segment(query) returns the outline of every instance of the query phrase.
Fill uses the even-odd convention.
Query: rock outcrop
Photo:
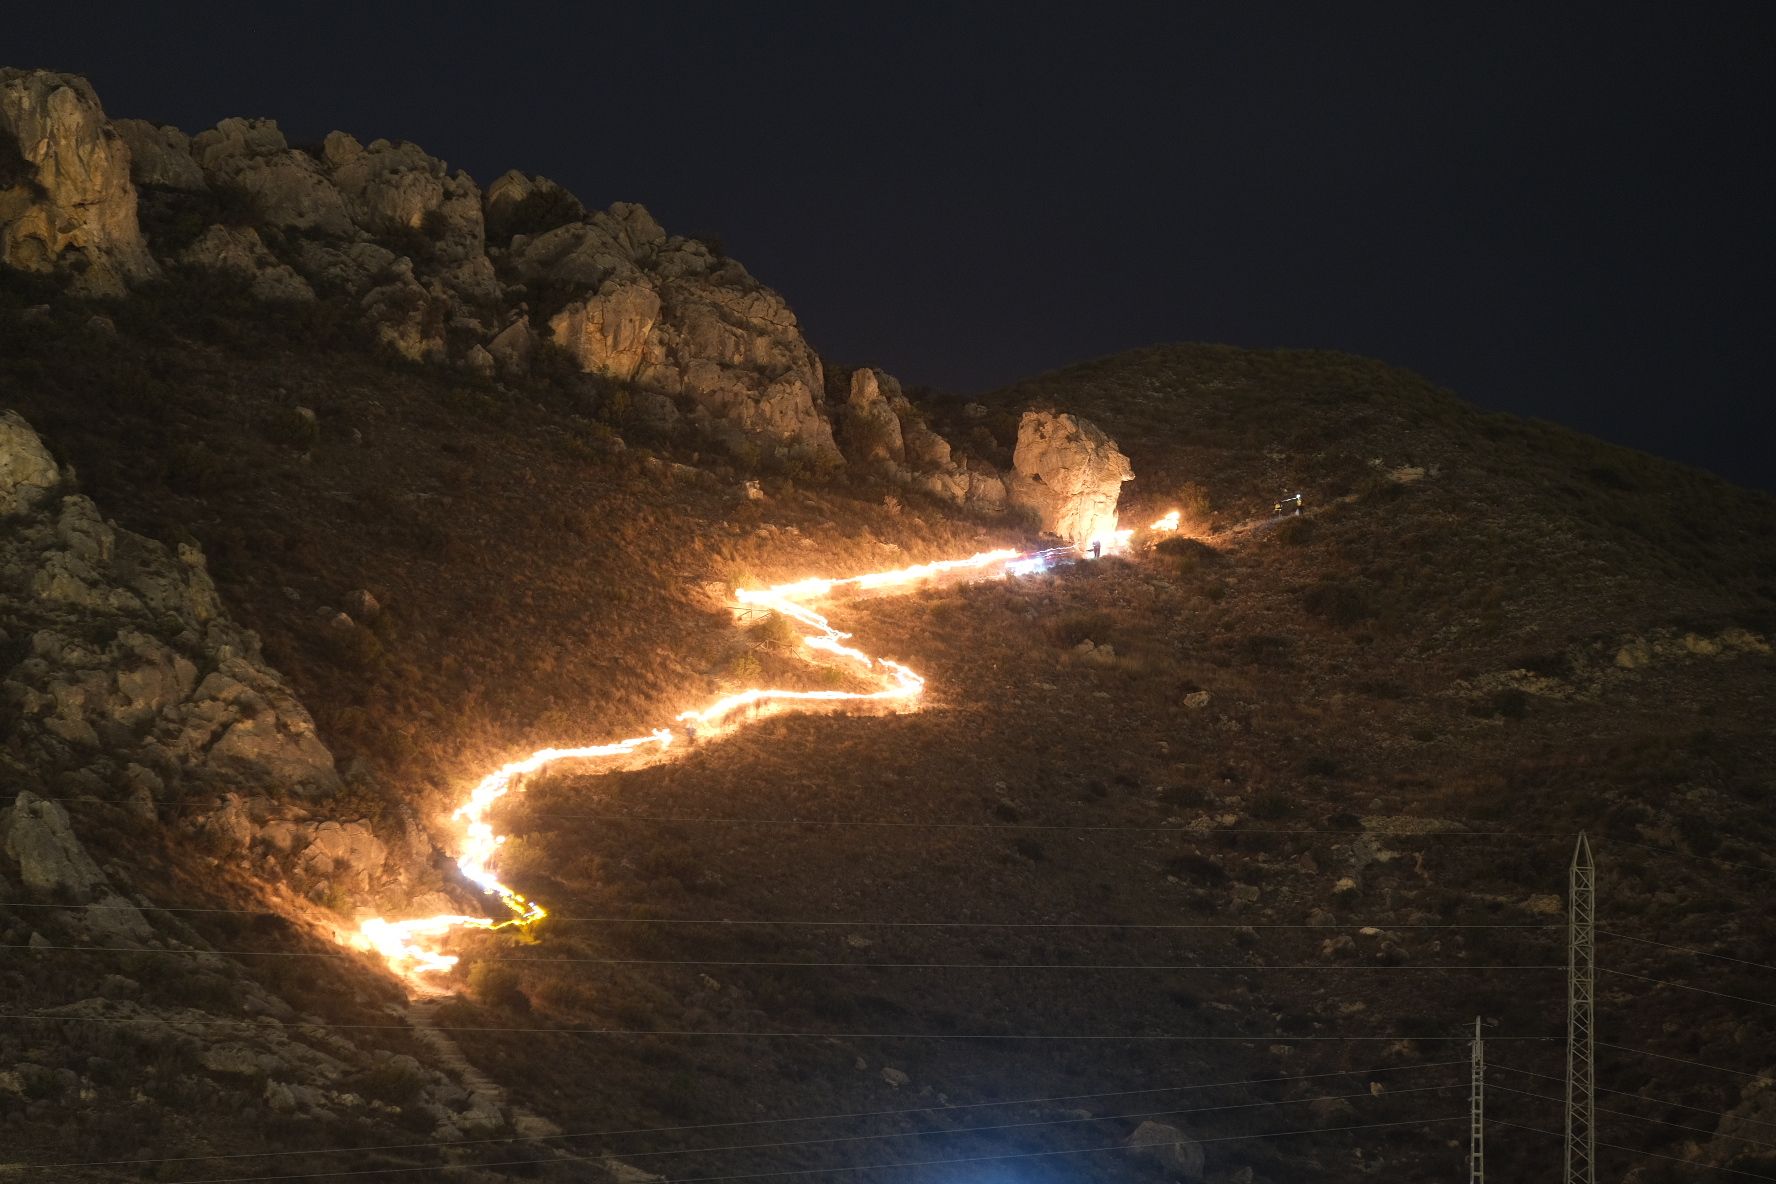
[[[179,1073],[119,1076],[83,1054],[0,1038],[0,1109],[15,1118],[14,1094],[75,1115],[125,1108],[171,1130],[193,1106],[224,1125],[236,1111],[257,1126],[267,1111],[300,1122],[376,1126],[390,1119],[439,1139],[555,1129],[512,1104],[434,1030],[421,1037],[430,1063],[384,1048],[366,1031],[337,1031],[294,1008],[186,923],[183,909],[154,911],[143,893],[159,859],[115,860],[119,842],[176,853],[188,873],[212,866],[240,892],[256,883],[265,900],[289,903],[286,888],[332,906],[383,899],[447,913],[461,907],[438,892],[429,841],[410,814],[371,824],[334,816],[339,778],[302,705],[259,656],[257,638],[227,619],[196,547],[168,548],[104,521],[21,418],[0,413],[0,715],[0,770],[9,792],[0,812],[0,925],[8,944],[50,951],[81,947],[83,958],[59,960],[45,1018],[103,1024],[103,1035]],[[159,954],[139,963],[155,977],[144,981],[105,971],[108,950]],[[260,932],[273,936],[290,920],[311,938],[327,930],[321,910],[296,907]],[[365,1083],[380,1083],[399,1106],[366,1095]],[[240,1106],[243,1088],[260,1096],[264,1108]],[[375,602],[365,594],[352,607],[370,616]],[[239,909],[239,897],[224,893],[216,901]]]
[[[959,506],[990,512],[1004,508],[1005,486],[996,472],[972,470],[954,459],[950,443],[928,425],[920,413],[905,396],[898,381],[884,371],[863,366],[852,373],[839,431],[845,456],[854,465],[880,473],[900,483],[914,486]]]
[[[137,119],[117,119],[112,125],[131,150],[131,177],[138,187],[159,187],[187,191],[199,191],[207,188],[203,173],[191,156],[189,136],[176,127],[155,125],[148,121]]]
[[[308,301],[314,299],[314,291],[307,281],[291,267],[278,261],[265,247],[258,233],[250,227],[232,227],[212,225],[180,255],[180,261],[185,264],[239,276],[249,281],[251,294],[264,301]]]
[[[67,275],[75,291],[88,295],[122,295],[129,285],[155,277],[158,270],[141,237],[129,146],[108,123],[97,96],[83,77],[38,70],[0,69],[0,262],[19,270]]]
[[[1200,1181],[1203,1177],[1205,1158],[1201,1145],[1174,1126],[1154,1121],[1143,1121],[1127,1141],[1127,1145],[1136,1155],[1152,1160],[1179,1181]]]
[[[210,187],[240,193],[260,220],[269,226],[349,236],[354,227],[339,189],[326,178],[317,159],[305,153],[291,149],[275,121],[230,118],[191,139],[191,153]]]
[[[751,444],[829,464],[841,459],[822,402],[823,368],[786,303],[734,262],[715,258],[701,242],[667,236],[642,206],[623,203],[533,237],[515,237],[503,262],[519,282],[585,286],[590,290],[550,320],[551,337],[586,371],[677,400],[692,419],[740,450]],[[502,205],[518,190],[513,182],[502,190]]]
[[[1043,531],[1081,545],[1116,528],[1116,508],[1122,484],[1134,476],[1128,459],[1102,430],[1084,419],[1069,414],[1030,410],[1021,418],[1014,458],[1014,472],[1009,481],[1010,504],[1031,511]]]
[[[32,510],[41,504],[62,481],[59,467],[29,425],[14,412],[0,412],[0,520]]]
[[[0,744],[0,765],[49,797],[131,795],[148,819],[175,797],[190,806],[212,796],[215,808],[181,811],[182,824],[208,839],[211,849],[251,854],[279,879],[325,897],[337,892],[368,894],[402,883],[430,863],[430,843],[408,819],[388,841],[362,823],[330,818],[327,801],[342,785],[331,755],[285,681],[260,658],[257,637],[228,620],[197,548],[183,544],[175,551],[102,520],[90,499],[75,493],[29,426],[10,412],[0,418],[0,635],[12,641],[0,666],[0,705],[10,724]],[[101,887],[81,858],[54,801],[13,816],[4,842],[29,883],[89,898]]]
[[[343,301],[387,349],[411,361],[455,365],[489,380],[528,374],[546,337],[586,373],[627,387],[640,425],[657,432],[687,422],[746,460],[805,461],[822,470],[852,459],[895,481],[963,506],[990,511],[1004,506],[1007,488],[995,472],[959,462],[886,374],[865,369],[840,412],[843,454],[826,403],[825,368],[784,298],[704,241],[671,235],[640,205],[622,202],[594,211],[549,179],[507,172],[483,193],[471,178],[412,144],[332,132],[319,147],[294,147],[272,120],[231,118],[193,136],[139,119],[108,123],[89,85],[74,76],[9,70],[0,93],[0,239],[8,266],[69,273],[81,292],[115,294],[158,271],[151,247],[169,264],[235,274],[263,301]],[[220,219],[196,235],[169,228],[167,243],[144,242],[137,223],[137,184],[150,193],[154,227],[184,228],[197,219]]]

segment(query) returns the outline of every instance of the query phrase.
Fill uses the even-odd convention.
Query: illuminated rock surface
[[[1070,414],[1030,410],[1021,419],[1014,461],[1015,471],[1009,482],[1011,503],[1034,512],[1042,530],[1079,545],[1116,528],[1116,508],[1122,484],[1134,476],[1128,459],[1105,433],[1090,422]]]
[[[130,152],[126,142],[113,131],[91,86],[81,77],[38,70],[0,69],[0,261],[19,270],[67,274],[75,290],[90,295],[120,295],[130,285],[156,276],[158,269],[143,242],[137,219],[136,193],[130,178]]]

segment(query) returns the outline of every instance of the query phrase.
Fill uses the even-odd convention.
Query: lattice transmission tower
[[[1484,1053],[1481,1026],[1481,1018],[1477,1016],[1475,1021],[1474,1036],[1471,1047],[1470,1134],[1470,1184],[1484,1184]]]
[[[1587,838],[1582,832],[1578,839],[1569,873],[1569,1021],[1568,1026],[1564,1181],[1568,1184],[1595,1184],[1595,1070],[1594,1047],[1595,952],[1595,869]]]

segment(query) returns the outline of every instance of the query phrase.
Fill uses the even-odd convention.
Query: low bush
[[[1074,611],[1058,615],[1047,620],[1043,625],[1044,632],[1051,642],[1061,648],[1072,648],[1087,640],[1102,643],[1109,639],[1113,631],[1113,622],[1108,614],[1100,611]]]
[[[1309,614],[1341,628],[1348,628],[1362,621],[1376,617],[1379,611],[1372,589],[1359,581],[1323,580],[1308,588],[1302,595],[1303,608]]]

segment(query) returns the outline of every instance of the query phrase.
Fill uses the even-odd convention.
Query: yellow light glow
[[[461,827],[457,863],[464,877],[501,902],[512,915],[502,921],[450,913],[395,921],[376,916],[362,921],[349,944],[383,957],[394,972],[421,993],[438,990],[433,976],[452,970],[460,958],[444,951],[445,944],[456,931],[528,927],[547,916],[546,910],[501,881],[492,868],[505,837],[496,832],[488,815],[523,776],[561,762],[609,760],[669,749],[679,738],[701,740],[733,730],[760,717],[765,709],[794,709],[832,703],[881,703],[910,708],[921,696],[926,681],[910,667],[845,644],[850,637],[802,602],[827,598],[842,590],[872,591],[902,589],[948,574],[1001,570],[1005,575],[1043,569],[1015,566],[1029,557],[1012,550],[993,550],[968,557],[838,579],[812,578],[762,589],[735,589],[737,607],[769,609],[798,625],[805,649],[839,658],[881,684],[875,691],[857,691],[748,688],[679,715],[680,733],[664,726],[644,735],[608,743],[566,748],[544,748],[486,774],[450,818]],[[1115,531],[1113,520],[1105,552],[1126,546],[1130,531]]]

